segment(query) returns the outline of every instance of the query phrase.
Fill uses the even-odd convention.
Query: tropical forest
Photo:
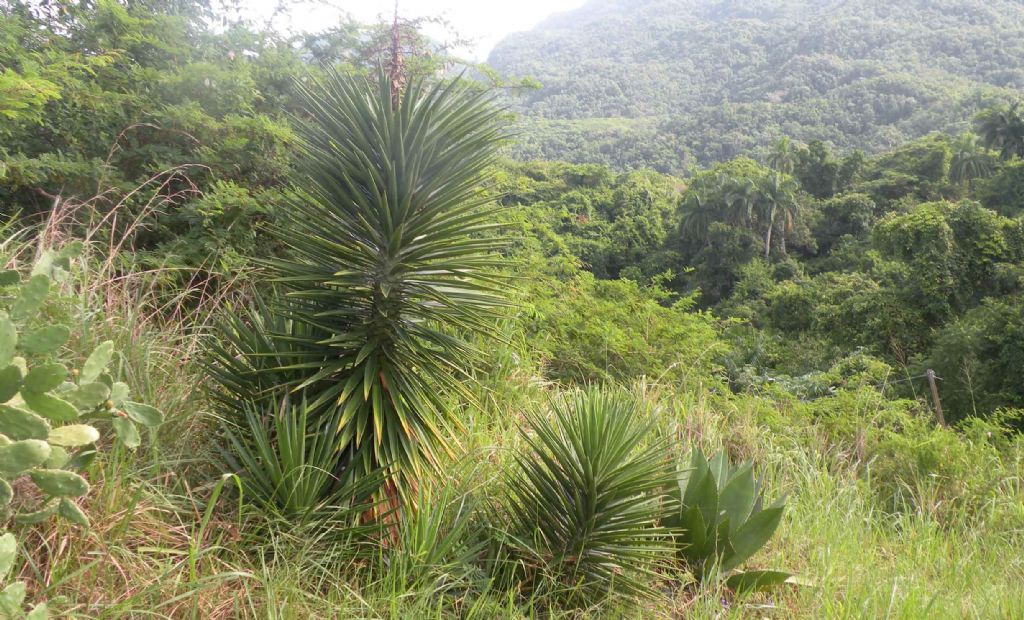
[[[620,619],[1024,619],[1024,5],[1014,0],[523,0],[514,10],[537,17],[525,32],[458,1],[0,0],[0,619]],[[482,48],[473,31],[501,34]]]

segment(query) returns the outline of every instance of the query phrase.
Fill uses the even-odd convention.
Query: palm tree
[[[770,257],[770,253],[773,231],[777,222],[781,217],[782,229],[780,233],[781,247],[784,255],[786,251],[785,238],[786,232],[791,231],[797,211],[797,206],[794,198],[795,192],[795,184],[791,179],[780,174],[772,174],[760,189],[757,205],[758,212],[765,221],[764,246],[764,256],[766,260]]]
[[[753,220],[756,207],[760,199],[760,190],[752,179],[731,180],[725,194],[725,198],[731,219],[737,224],[749,227]]]
[[[782,137],[773,144],[771,153],[768,158],[767,162],[770,168],[781,174],[789,175],[793,173],[798,159],[798,154],[790,138],[786,137]]]
[[[501,136],[496,109],[485,100],[486,94],[457,81],[430,86],[413,80],[396,96],[390,77],[381,71],[376,82],[329,71],[326,77],[303,89],[309,122],[299,127],[303,145],[299,177],[303,188],[279,218],[276,236],[288,250],[287,257],[266,262],[268,269],[285,294],[275,311],[286,314],[295,327],[274,335],[287,354],[276,368],[256,359],[250,365],[282,377],[289,392],[301,392],[310,408],[337,422],[339,459],[364,471],[389,468],[407,481],[449,448],[446,411],[453,399],[468,394],[461,380],[469,375],[476,352],[468,338],[492,332],[490,323],[502,305],[502,281],[495,278],[494,208],[478,189],[494,159]]]
[[[976,119],[977,131],[986,148],[997,150],[1002,160],[1009,160],[1015,157],[1024,157],[1024,117],[1020,112],[1020,102],[1007,106],[996,106],[981,113]]]
[[[717,216],[716,209],[705,201],[703,195],[692,190],[687,196],[682,206],[683,212],[681,227],[682,236],[687,239],[700,239],[706,248],[710,243],[708,232],[710,226]]]
[[[989,177],[993,170],[992,159],[980,143],[978,137],[969,133],[961,136],[954,144],[954,154],[951,162],[950,173],[950,181],[959,184],[967,183],[969,188],[974,179]]]

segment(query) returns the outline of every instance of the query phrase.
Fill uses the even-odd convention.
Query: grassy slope
[[[114,337],[125,353],[124,370],[130,381],[170,414],[158,442],[134,455],[111,450],[88,472],[96,487],[87,505],[95,527],[85,535],[62,524],[23,539],[33,561],[21,570],[38,592],[63,598],[62,607],[92,617],[143,616],[143,610],[168,617],[452,617],[457,608],[467,617],[524,617],[532,610],[501,592],[473,601],[438,595],[436,578],[409,589],[402,579],[386,578],[379,552],[345,569],[306,540],[270,540],[261,551],[238,538],[232,499],[222,499],[208,524],[202,518],[218,472],[208,467],[210,422],[201,390],[202,374],[193,355],[202,333],[183,329],[186,324],[161,324],[145,318],[135,284],[102,290],[94,284],[67,291],[65,310],[78,324],[82,352],[91,339]],[[1015,528],[964,512],[950,515],[921,501],[921,509],[886,515],[857,463],[857,446],[835,441],[799,411],[778,412],[794,405],[753,397],[723,397],[699,386],[643,388],[658,410],[662,428],[684,444],[722,445],[766,464],[768,487],[791,496],[791,507],[778,536],[754,564],[794,570],[809,585],[723,604],[720,592],[686,593],[668,582],[659,585],[660,598],[593,611],[594,617],[979,617],[1019,617],[1024,611],[1020,521]],[[499,474],[516,442],[513,429],[523,407],[541,401],[550,388],[534,378],[532,368],[513,369],[488,382],[489,406],[466,411],[464,448],[476,468],[454,467],[453,484],[478,499],[500,494]],[[992,509],[1024,515],[1019,478],[1013,494],[995,500]],[[927,499],[927,481],[909,479],[907,490]],[[1001,471],[1023,473],[1019,443],[1015,463],[1004,463]],[[859,412],[865,422],[878,412],[869,409]],[[103,292],[107,310],[95,313]]]

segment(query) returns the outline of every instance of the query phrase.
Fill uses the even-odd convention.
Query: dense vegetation
[[[993,123],[1021,129],[1019,112],[997,109],[978,120],[979,137],[967,136],[954,140],[937,133],[870,160],[858,154],[839,161],[819,142],[803,148],[782,139],[764,165],[745,157],[718,164],[686,181],[649,172],[619,174],[599,165],[513,164],[501,178],[504,202],[528,208],[562,243],[550,249],[578,257],[598,279],[627,278],[672,303],[712,309],[717,317],[733,319],[726,333],[732,349],[722,359],[735,390],[761,389],[781,381],[808,397],[834,388],[821,374],[845,360],[875,358],[878,383],[901,381],[897,394],[922,394],[925,370],[933,367],[942,379],[947,413],[952,420],[1024,406],[1016,369],[1021,365],[1021,278],[1024,273],[1024,203],[1016,192],[1022,168],[1018,158],[986,149],[985,142],[1002,149],[998,131],[985,139]]]
[[[867,0],[852,2],[803,0],[590,0],[583,8],[551,18],[532,31],[509,37],[495,49],[489,60],[499,72],[536,77],[543,84],[516,107],[524,113],[524,137],[512,150],[522,159],[556,159],[634,169],[647,167],[678,174],[700,164],[764,152],[774,140],[786,135],[806,142],[822,140],[844,152],[861,149],[874,154],[936,130],[956,133],[965,129],[972,115],[986,105],[1014,97],[1024,85],[1024,74],[1015,60],[1024,52],[1024,7],[1012,0],[957,0],[952,2]]]
[[[485,84],[439,77],[451,61],[417,34],[415,22],[370,28],[348,23],[319,35],[288,38],[241,23],[210,27],[220,15],[191,3],[0,2],[0,197],[4,218],[0,239],[0,502],[6,506],[0,545],[0,617],[389,617],[486,618],[1017,617],[1023,613],[1024,397],[1019,380],[1024,348],[1024,120],[1017,106],[988,107],[962,136],[934,133],[876,154],[835,154],[822,142],[777,141],[764,152],[727,159],[685,177],[559,162],[515,162],[498,159],[510,133]],[[937,420],[923,372],[937,370],[946,424]]]

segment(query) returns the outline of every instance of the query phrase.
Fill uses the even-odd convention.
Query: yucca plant
[[[568,395],[551,402],[551,416],[532,415],[527,418],[532,432],[522,431],[528,450],[518,456],[517,466],[509,476],[511,527],[509,533],[510,553],[520,568],[520,577],[528,588],[586,605],[609,593],[641,594],[648,591],[647,583],[658,563],[671,555],[665,531],[656,525],[662,514],[662,489],[672,482],[663,444],[651,436],[652,427],[633,394],[593,389]]]
[[[449,450],[446,409],[450,400],[470,394],[462,384],[477,353],[464,337],[472,333],[488,333],[502,301],[502,281],[494,276],[497,263],[494,205],[480,188],[501,136],[497,110],[488,103],[486,94],[457,80],[432,85],[414,81],[397,97],[383,72],[377,82],[328,70],[325,77],[303,88],[308,120],[299,128],[303,146],[296,198],[277,216],[275,233],[287,254],[265,265],[285,297],[254,314],[275,324],[270,334],[243,319],[228,327],[235,339],[214,356],[214,376],[229,401],[268,395],[278,387],[305,398],[312,426],[336,415],[338,461],[370,473],[384,466],[400,473],[398,482],[416,475],[424,460],[435,462],[438,454]]]
[[[358,516],[372,507],[371,497],[383,482],[382,476],[348,476],[338,461],[339,432],[336,417],[323,420],[319,427],[310,423],[306,402],[293,403],[286,396],[275,410],[267,411],[251,405],[244,408],[244,423],[226,432],[228,446],[223,455],[233,471],[242,472],[243,495],[250,503],[260,507],[266,515],[280,516],[295,524],[316,520],[324,516],[355,522]]]
[[[689,467],[682,472],[674,492],[675,510],[663,523],[674,532],[679,557],[689,565],[698,581],[704,583],[724,579],[728,587],[738,591],[761,589],[784,583],[791,575],[780,571],[766,570],[736,572],[739,567],[765,545],[775,532],[782,518],[785,499],[781,498],[767,508],[763,508],[763,495],[754,475],[752,461],[734,467],[723,451],[709,461],[695,448],[692,452]]]

